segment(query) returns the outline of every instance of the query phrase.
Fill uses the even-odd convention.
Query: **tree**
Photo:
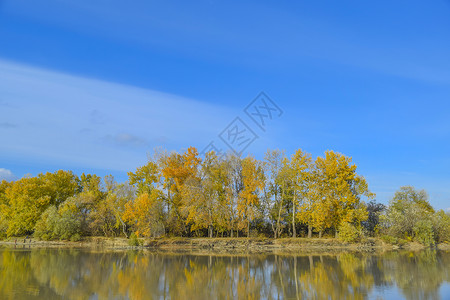
[[[4,190],[3,203],[0,208],[3,226],[7,227],[6,232],[8,236],[15,236],[25,234],[30,234],[34,231],[34,227],[41,215],[49,206],[53,205],[58,206],[70,197],[76,194],[80,189],[78,177],[70,171],[64,171],[60,170],[54,173],[39,174],[37,177],[23,178],[12,183]]]
[[[285,207],[283,204],[284,198],[282,194],[286,194],[287,182],[289,179],[289,172],[290,168],[289,163],[286,158],[284,152],[277,150],[268,150],[265,155],[264,162],[265,172],[267,180],[267,184],[268,192],[266,197],[269,201],[268,205],[269,215],[271,222],[272,229],[274,233],[274,237],[278,238],[281,234],[283,227],[282,219],[285,213]]]
[[[246,223],[247,227],[247,237],[249,237],[250,231],[250,222],[255,218],[256,210],[260,202],[260,195],[264,188],[264,184],[265,180],[262,165],[256,160],[252,157],[248,157],[243,160],[242,165],[243,190],[241,191],[240,196],[237,207],[238,212],[240,219],[242,222],[240,227],[243,228],[243,223]]]
[[[449,213],[445,213],[443,210],[439,210],[439,211],[435,213],[432,219],[433,225],[433,229],[437,243],[450,242],[450,215]]]
[[[122,217],[125,222],[129,222],[132,226],[137,236],[146,236],[146,237],[163,235],[165,231],[164,226],[164,218],[162,196],[161,192],[157,189],[153,189],[150,193],[145,192],[145,193],[140,194],[134,201],[125,203],[125,210]]]
[[[160,180],[160,170],[157,164],[150,160],[147,164],[141,167],[137,168],[135,172],[128,172],[129,181],[130,185],[136,186],[138,194],[149,193],[155,188],[155,184]]]
[[[351,164],[351,158],[336,152],[326,150],[324,158],[318,157],[315,164],[315,182],[314,187],[315,191],[312,192],[313,197],[316,197],[313,207],[313,221],[320,231],[328,227],[334,227],[336,238],[338,234],[339,227],[345,223],[354,223],[359,229],[361,221],[367,220],[367,212],[361,199],[362,195],[369,199],[373,198],[374,194],[369,191],[367,183],[365,179],[356,173],[356,165]]]
[[[89,226],[90,224],[89,215],[92,209],[93,195],[88,193],[81,193],[67,199],[58,207],[52,205],[44,211],[37,222],[34,228],[34,235],[39,238],[46,240],[50,239],[77,240],[83,235],[89,234]]]
[[[226,189],[227,193],[226,210],[226,216],[228,217],[230,236],[233,237],[233,230],[236,230],[236,235],[239,236],[239,224],[238,207],[241,193],[244,188],[242,167],[243,169],[243,160],[238,156],[234,154],[229,154],[226,159],[224,166],[226,175]]]
[[[313,206],[312,200],[314,199],[309,197],[313,179],[313,168],[311,155],[299,149],[291,156],[290,169],[290,176],[293,188],[292,207],[292,217],[293,237],[296,237],[295,220],[298,218],[308,225],[308,237],[311,238],[312,234],[312,223],[311,210]],[[296,210],[300,206],[298,214]]]
[[[107,212],[106,214],[113,216],[113,223],[109,224],[108,223],[108,227],[112,227],[116,229],[120,229],[127,239],[128,238],[127,225],[123,218],[123,215],[125,211],[125,205],[136,197],[136,188],[131,185],[127,182],[119,184],[115,181],[113,176],[110,175],[105,177],[106,190],[107,194],[104,207]]]
[[[186,223],[193,223],[192,230],[207,228],[209,237],[213,236],[214,225],[222,224],[223,221],[220,212],[220,207],[224,199],[224,189],[222,164],[218,156],[213,151],[205,154],[205,158],[202,162],[198,176],[190,178],[184,185],[183,194],[185,215],[186,213]]]
[[[367,208],[368,216],[367,220],[363,221],[362,224],[365,229],[368,233],[372,235],[375,233],[380,222],[380,216],[386,208],[386,206],[380,203],[377,203],[374,199],[367,204]]]
[[[428,196],[425,190],[417,190],[411,186],[403,186],[395,194],[390,202],[385,214],[382,219],[385,233],[395,237],[411,239],[416,238],[421,242],[426,242],[427,244],[430,234],[430,230],[429,229],[432,225],[431,221],[433,217],[434,210],[428,201]],[[426,234],[428,237],[424,238]]]
[[[182,234],[187,232],[185,217],[182,213],[183,197],[183,189],[184,185],[187,180],[195,180],[198,174],[198,170],[201,160],[195,147],[189,147],[183,154],[173,153],[169,155],[165,154],[160,156],[159,159],[160,166],[163,178],[163,186],[167,192],[166,198],[167,200],[167,206],[170,228],[173,234]]]

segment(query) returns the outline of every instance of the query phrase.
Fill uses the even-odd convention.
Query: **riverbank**
[[[341,251],[356,251],[367,252],[402,249],[411,250],[421,250],[427,247],[417,243],[407,243],[400,246],[388,244],[377,238],[367,238],[363,242],[352,244],[346,243],[337,239],[321,238],[323,239],[314,238],[310,239],[306,238],[284,238],[280,239],[260,238],[167,238],[139,239],[140,246],[130,246],[128,239],[122,238],[88,237],[76,242],[68,241],[46,241],[23,238],[11,238],[6,240],[0,241],[0,245],[11,247],[32,248],[38,247],[55,248],[92,248],[115,249],[143,249],[163,251],[199,251],[197,250],[216,252],[277,252],[281,251],[286,252],[311,252],[324,251],[328,252]],[[445,250],[450,250],[450,244],[447,243],[438,245],[438,249]]]

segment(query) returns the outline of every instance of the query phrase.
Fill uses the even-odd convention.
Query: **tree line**
[[[237,237],[242,236],[287,237],[332,235],[348,241],[355,241],[365,235],[381,234],[397,239],[414,238],[426,244],[449,239],[449,216],[442,211],[436,213],[429,203],[425,192],[409,187],[402,188],[387,207],[374,201],[375,196],[369,189],[367,180],[356,172],[357,167],[348,156],[329,150],[314,160],[310,154],[299,149],[290,157],[280,150],[268,150],[263,160],[258,160],[252,156],[242,157],[232,154],[220,155],[210,152],[201,157],[196,148],[191,147],[181,152],[155,151],[146,164],[128,173],[128,181],[119,184],[111,175],[101,178],[94,174],[83,174],[79,177],[70,171],[59,171],[21,179],[13,182],[2,181],[0,185],[0,235],[9,236],[33,235],[42,239],[68,239],[77,240],[84,236],[123,236],[128,237],[132,234],[143,237],[177,236],[192,237]]]

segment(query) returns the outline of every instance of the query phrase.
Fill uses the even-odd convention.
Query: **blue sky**
[[[193,145],[201,149],[217,137],[235,117],[239,117],[260,137],[245,150],[260,158],[268,148],[282,148],[290,154],[299,147],[317,156],[329,148],[351,156],[380,202],[386,203],[401,185],[411,185],[428,190],[433,207],[447,209],[450,205],[450,51],[450,1],[223,1],[135,1],[131,4],[123,1],[46,1],[0,0],[0,177],[8,179],[60,169],[115,175],[120,180],[126,180],[126,173],[145,163],[148,155],[156,146],[178,151]],[[270,121],[264,132],[242,111],[262,90],[284,111],[281,116]]]

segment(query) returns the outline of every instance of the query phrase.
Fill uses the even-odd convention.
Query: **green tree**
[[[396,192],[393,198],[390,202],[385,214],[382,219],[385,233],[398,238],[405,238],[412,239],[420,233],[416,230],[424,229],[429,225],[429,221],[431,221],[434,211],[428,201],[428,196],[425,190],[417,190],[413,187],[409,186],[400,187],[400,190]],[[415,225],[420,221],[427,221],[418,227]]]

